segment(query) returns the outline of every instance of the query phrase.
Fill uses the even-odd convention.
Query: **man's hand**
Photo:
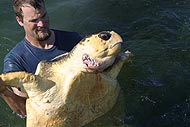
[[[26,98],[18,96],[11,91],[7,89],[8,88],[4,85],[0,84],[0,95],[9,106],[13,111],[13,112],[17,113],[17,116],[18,114],[21,118],[25,118],[26,116]],[[2,93],[1,91],[2,89]]]

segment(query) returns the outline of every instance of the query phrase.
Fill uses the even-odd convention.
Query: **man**
[[[21,71],[25,71],[31,73],[35,73],[36,68],[38,63],[43,60],[50,60],[54,57],[69,51],[81,40],[81,36],[75,32],[69,32],[49,29],[49,20],[45,6],[44,0],[15,0],[13,5],[14,11],[16,15],[16,19],[19,25],[23,27],[25,32],[25,36],[23,40],[16,45],[6,56],[4,60],[4,73],[11,72]],[[5,90],[0,88],[0,95],[7,103],[12,110],[18,114],[22,116],[26,116],[25,102],[27,97],[27,93],[23,93],[16,88],[12,88],[14,92],[12,92],[6,88]]]

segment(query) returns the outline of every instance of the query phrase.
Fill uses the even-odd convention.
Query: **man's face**
[[[22,7],[23,15],[23,19],[22,21],[26,36],[26,38],[30,40],[31,39],[37,41],[43,41],[47,40],[50,36],[49,23],[49,19],[45,8],[43,5],[42,8],[39,10],[38,10],[29,5],[25,5]]]

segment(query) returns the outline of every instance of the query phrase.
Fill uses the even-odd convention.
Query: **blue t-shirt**
[[[25,38],[14,47],[6,56],[4,60],[4,73],[10,72],[23,71],[31,73],[35,73],[36,68],[39,62],[43,60],[47,60],[46,61],[50,60],[55,57],[66,52],[68,52],[82,39],[80,35],[78,33],[74,32],[61,31],[57,30],[53,30],[55,34],[55,42],[53,47],[49,49],[42,49],[35,47],[28,42]]]

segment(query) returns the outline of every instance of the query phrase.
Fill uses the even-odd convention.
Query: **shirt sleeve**
[[[5,58],[4,60],[4,64],[3,71],[4,73],[13,72],[19,71],[23,71],[23,69],[19,64],[19,62],[16,62],[19,60],[15,60],[17,59],[12,56],[8,54]]]
[[[77,43],[82,39],[81,35],[78,35],[80,34],[76,32],[72,32],[64,31],[54,30],[56,34],[56,42],[55,42],[59,50],[61,50],[65,51],[70,52]]]

